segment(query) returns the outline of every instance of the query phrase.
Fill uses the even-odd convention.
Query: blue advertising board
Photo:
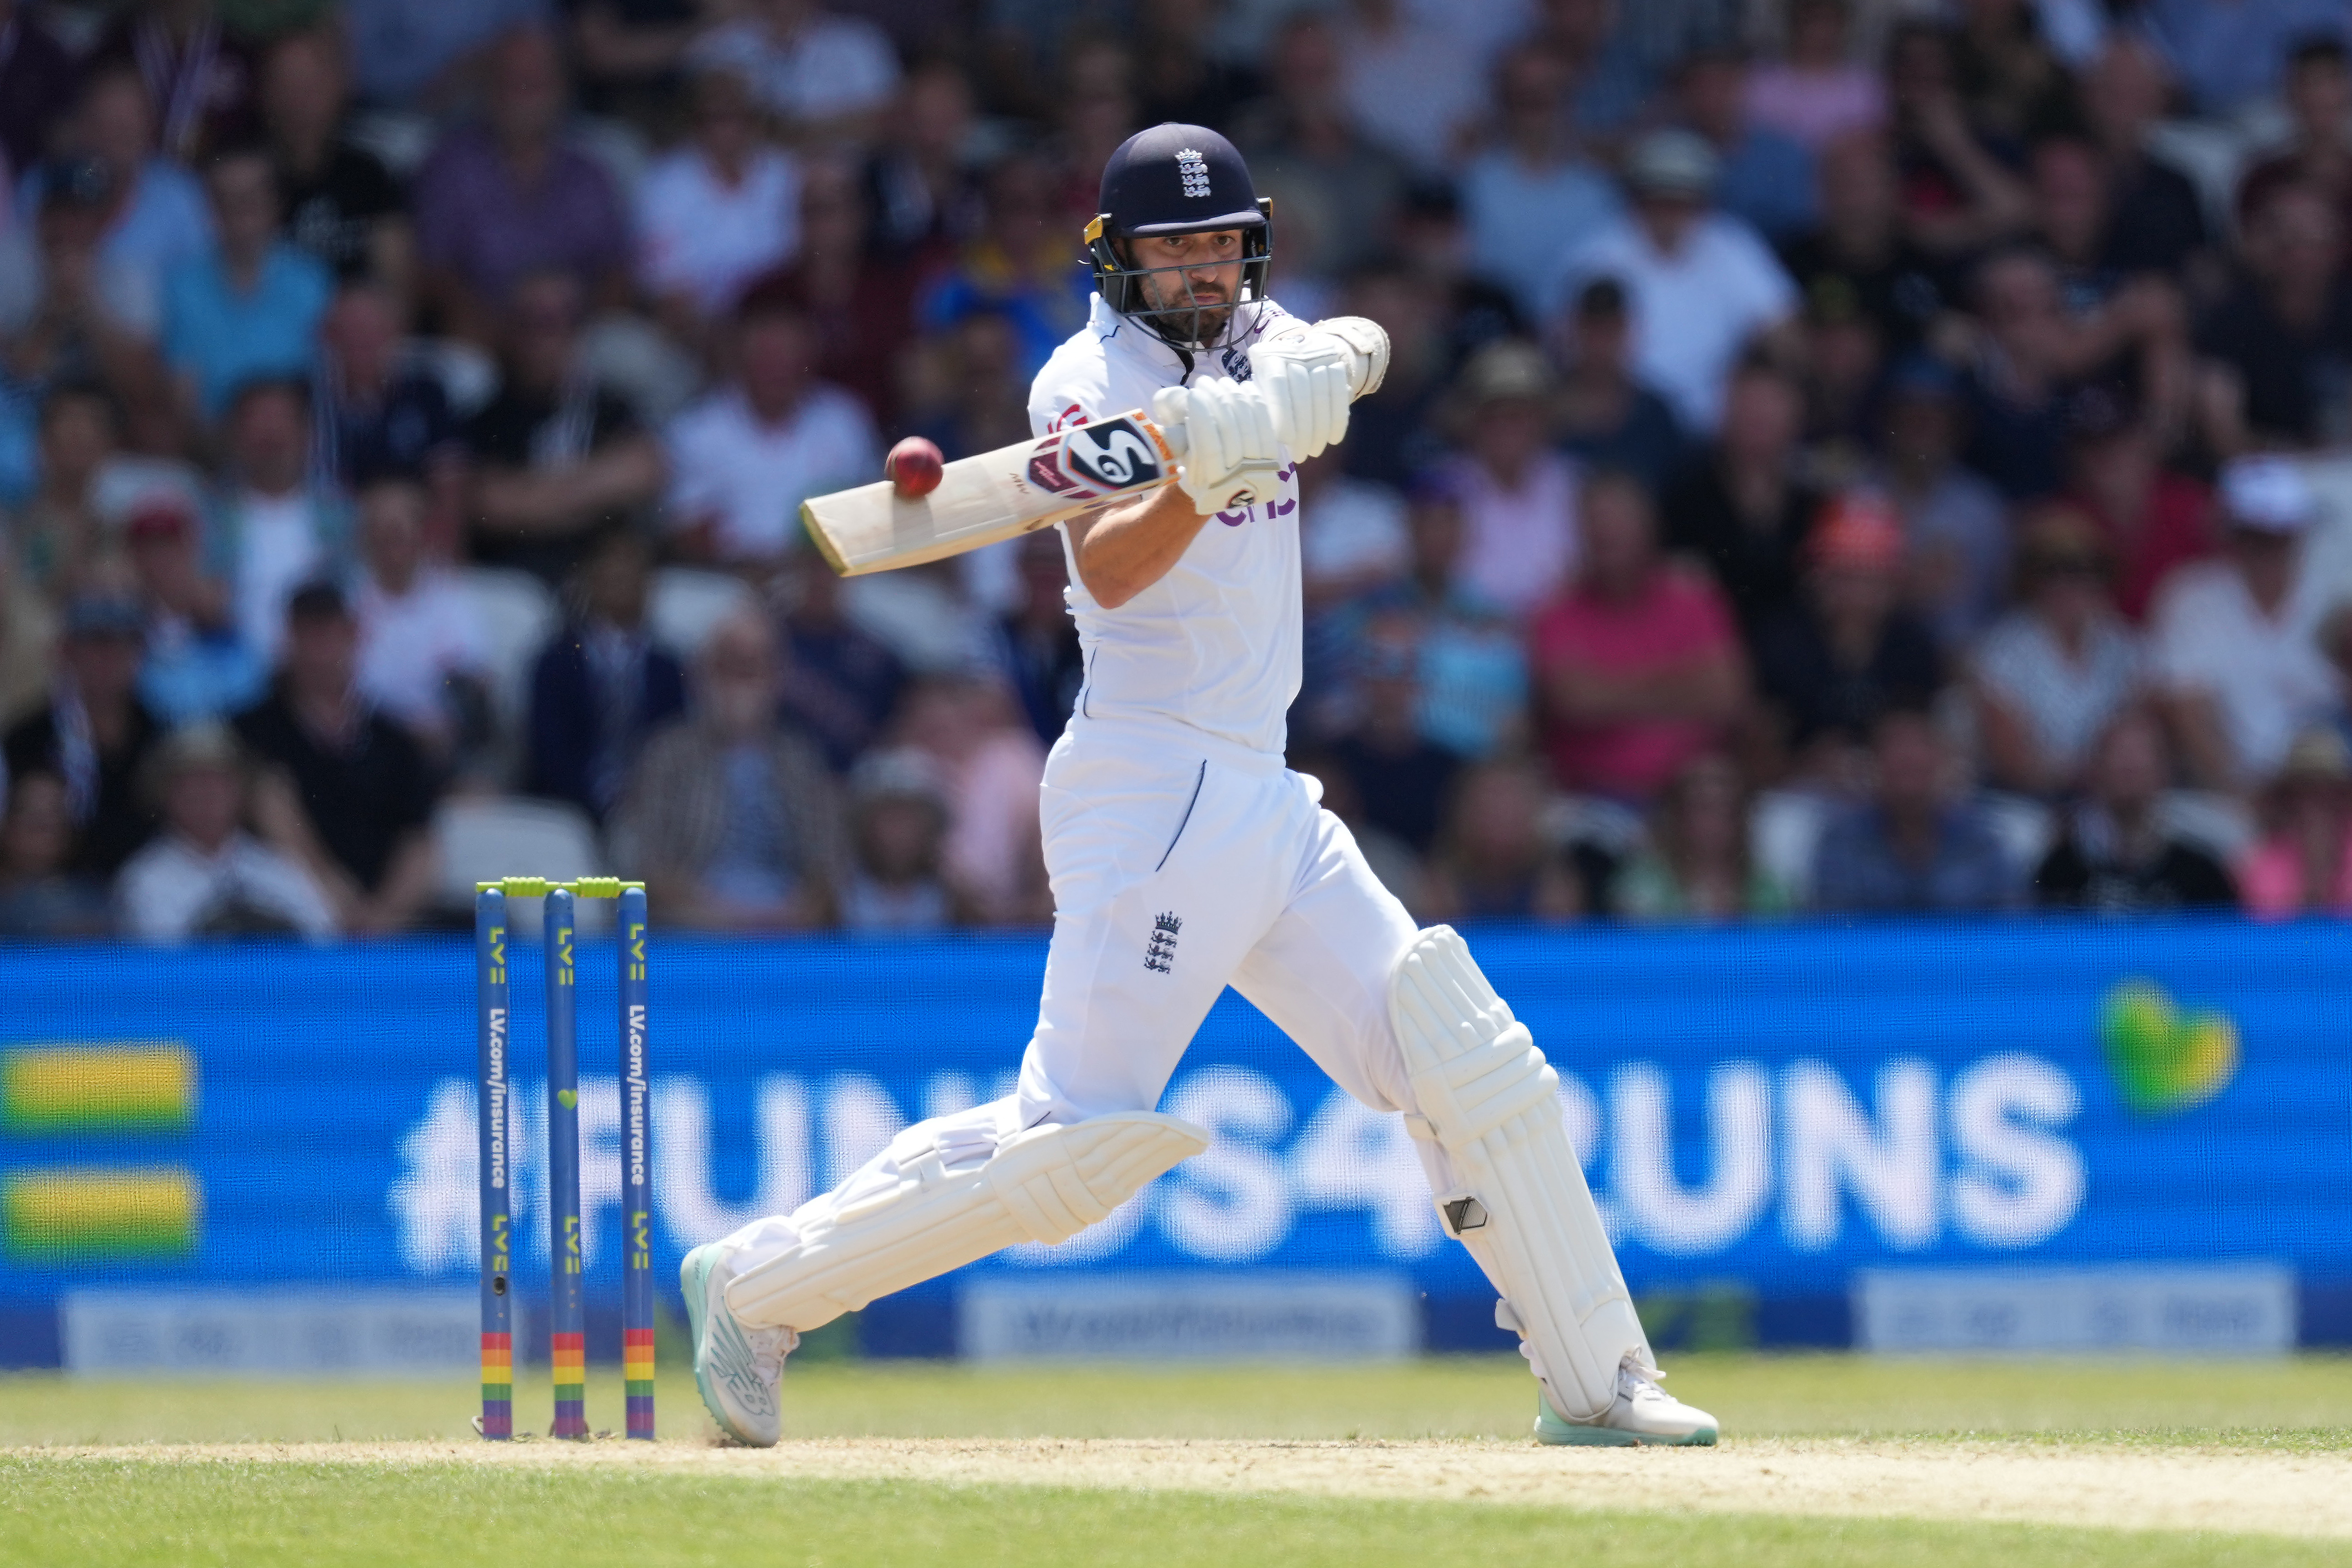
[[[1561,1107],[1636,1293],[1727,1284],[1765,1303],[1841,1297],[1859,1269],[2240,1262],[2281,1268],[2324,1288],[2352,1280],[2352,929],[2331,924],[2026,922],[1836,929],[1474,931],[1474,950],[1562,1074]],[[472,949],[454,938],[387,946],[9,949],[0,1045],[0,1311],[25,1312],[88,1287],[471,1286],[478,1250]],[[1033,1019],[1044,945],[1031,938],[713,943],[656,934],[651,963],[656,1260],[667,1280],[685,1249],[831,1185],[908,1122],[1005,1093]],[[1403,1276],[1433,1303],[1492,1301],[1465,1255],[1442,1239],[1401,1121],[1349,1102],[1255,1011],[1229,993],[1206,1024],[1160,1107],[1211,1127],[1217,1144],[1074,1243],[1007,1253],[922,1291],[945,1301],[970,1277],[1299,1271]],[[591,1298],[618,1300],[620,1121],[613,948],[583,941],[579,963],[583,1204]],[[545,1296],[544,1039],[536,948],[518,945],[513,984],[518,1287]]]

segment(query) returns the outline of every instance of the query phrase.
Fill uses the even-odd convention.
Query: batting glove
[[[1333,339],[1315,334],[1305,334],[1255,345],[1249,351],[1254,385],[1263,389],[1272,408],[1276,432],[1294,459],[1307,461],[1343,438],[1347,429],[1352,395],[1344,347]]]
[[[1210,378],[1185,388],[1162,389],[1154,399],[1154,415],[1168,426],[1181,425],[1187,440],[1177,482],[1203,517],[1275,497],[1283,454],[1271,405],[1263,390],[1223,378]]]

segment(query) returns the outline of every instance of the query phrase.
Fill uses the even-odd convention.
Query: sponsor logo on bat
[[[1049,441],[1039,447],[1033,455],[1027,466],[1027,476],[1032,483],[1049,494],[1063,494],[1084,488],[1080,482],[1063,473],[1055,462],[1060,448],[1058,441]]]
[[[1159,448],[1129,419],[1120,418],[1074,429],[1065,434],[1058,459],[1059,470],[1079,487],[1102,492],[1149,486],[1163,478],[1164,469]]]

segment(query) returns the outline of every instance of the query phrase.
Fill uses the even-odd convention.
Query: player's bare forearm
[[[1207,520],[1181,489],[1171,485],[1139,499],[1115,506],[1066,524],[1078,576],[1091,597],[1105,609],[1118,609],[1149,589],[1172,570]]]

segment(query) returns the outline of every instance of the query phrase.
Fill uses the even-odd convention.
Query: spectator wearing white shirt
[[[817,341],[806,312],[787,291],[762,287],[746,298],[735,317],[736,379],[680,413],[666,433],[673,480],[667,504],[670,522],[687,553],[734,565],[772,563],[794,548],[799,538],[798,507],[806,497],[879,477],[882,458],[872,420],[854,395],[813,377]]]
[[[352,605],[359,628],[357,682],[362,695],[409,730],[436,759],[446,762],[467,730],[480,728],[487,713],[489,648],[486,632],[454,571],[426,558],[424,535],[429,503],[424,487],[411,481],[386,478],[367,487],[359,501],[359,543],[363,572]]]
[[[310,483],[309,465],[312,435],[310,389],[306,381],[291,377],[248,382],[231,397],[226,416],[226,442],[233,480],[209,520],[207,570],[230,584],[238,636],[267,665],[274,664],[284,635],[288,603],[298,586],[321,577],[340,575],[348,560],[350,510],[339,495]]]
[[[1576,465],[1550,445],[1555,387],[1549,367],[1538,349],[1520,340],[1502,340],[1480,350],[1465,369],[1457,392],[1465,449],[1452,468],[1465,531],[1456,568],[1456,584],[1523,622],[1559,589],[1576,567]]]
[[[250,793],[245,758],[230,731],[217,723],[205,723],[178,731],[157,750],[149,768],[162,812],[163,831],[124,865],[114,884],[118,927],[126,934],[150,942],[174,943],[199,937],[293,933],[316,941],[334,935],[337,923],[324,893],[296,860],[261,842],[247,830]]]
[[[2282,458],[2261,457],[2236,460],[2223,468],[2219,497],[2227,541],[2221,557],[2179,567],[2159,591],[2151,616],[2154,673],[2167,715],[2193,779],[2205,788],[2239,792],[2255,789],[2282,765],[2296,733],[2325,717],[2339,700],[2339,681],[2315,635],[2329,607],[2311,577],[2301,570],[2301,538],[2315,519],[2316,502],[2299,469]]]
[[[739,69],[706,67],[696,75],[694,134],[648,170],[636,195],[639,267],[645,287],[657,298],[673,329],[687,341],[698,340],[702,323],[730,311],[748,284],[763,273],[790,262],[798,248],[801,178],[795,159],[763,140],[751,87]]]
[[[1632,305],[1635,368],[1641,380],[1660,390],[1686,429],[1711,434],[1718,423],[1727,375],[1745,348],[1759,336],[1785,341],[1793,333],[1798,290],[1755,231],[1710,205],[1720,165],[1713,147],[1693,131],[1662,129],[1635,141],[1622,169],[1632,211],[1606,224],[1563,256],[1549,303],[1555,313],[1566,309],[1587,282],[1611,277],[1621,282]]]
[[[763,107],[796,130],[820,141],[868,141],[901,77],[898,58],[887,37],[869,21],[827,12],[814,0],[751,0],[741,18],[709,36],[689,51],[690,65],[730,65],[749,78]]]
[[[1979,729],[1990,778],[2004,788],[2032,795],[2060,796],[2082,788],[2100,737],[2140,695],[2145,660],[2138,637],[2114,606],[2114,559],[2095,523],[2071,504],[2053,501],[2035,510],[2020,527],[2019,606],[1990,627],[1975,652],[1971,673]]]

